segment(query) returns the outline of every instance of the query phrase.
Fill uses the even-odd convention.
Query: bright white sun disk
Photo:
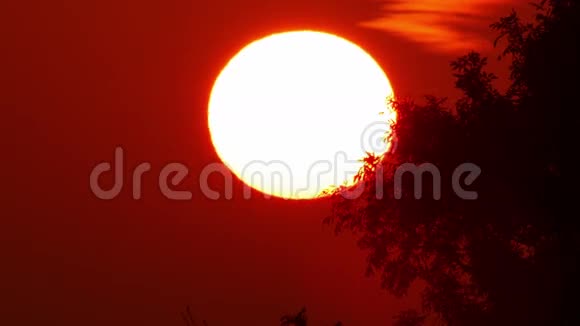
[[[360,139],[369,135],[369,128],[383,125],[382,135],[388,130],[387,119],[394,114],[388,108],[387,99],[394,95],[388,78],[374,59],[357,45],[331,34],[309,31],[300,31],[275,34],[254,42],[242,49],[225,67],[216,80],[210,97],[208,119],[212,142],[221,160],[246,184],[265,193],[279,197],[298,199],[312,198],[330,186],[351,183],[356,172],[362,165],[358,160],[364,157],[366,150],[381,155],[387,147],[367,148],[372,139]]]

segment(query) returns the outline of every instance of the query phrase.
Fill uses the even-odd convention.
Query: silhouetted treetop
[[[378,273],[385,289],[398,296],[404,296],[412,283],[421,279],[426,285],[423,294],[423,313],[433,315],[451,325],[553,325],[569,322],[576,317],[572,306],[565,305],[565,292],[577,290],[578,224],[574,204],[579,182],[578,173],[567,164],[576,161],[576,131],[580,130],[577,93],[580,75],[577,64],[578,26],[580,19],[577,2],[551,0],[537,4],[537,18],[532,22],[523,22],[515,11],[491,26],[499,35],[496,45],[506,43],[499,57],[511,60],[511,85],[505,94],[494,88],[495,75],[486,70],[487,59],[472,51],[450,63],[456,86],[464,95],[452,106],[443,98],[427,97],[423,104],[400,98],[392,104],[398,115],[391,137],[397,141],[396,150],[381,157],[369,156],[359,174],[362,195],[354,198],[344,195],[353,189],[343,187],[334,191],[332,215],[325,221],[334,225],[337,232],[348,228],[358,236],[358,245],[368,252],[368,273]],[[452,183],[457,167],[465,163],[476,164],[482,173],[473,184],[465,184],[465,176],[458,176],[464,188],[477,191],[477,200],[466,200],[457,195]],[[421,196],[417,199],[413,173],[398,174],[397,169],[410,163],[423,170]],[[422,314],[409,312],[400,316],[399,325],[420,325]],[[440,185],[440,198],[433,196]]]

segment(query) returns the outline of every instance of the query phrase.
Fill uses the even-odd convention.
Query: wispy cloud
[[[383,13],[382,17],[368,21],[360,22],[361,26],[382,30],[400,35],[415,42],[423,43],[431,50],[443,52],[460,52],[471,49],[482,50],[490,47],[492,36],[488,27],[502,15],[508,14],[511,7],[525,8],[527,1],[515,0],[384,0]]]

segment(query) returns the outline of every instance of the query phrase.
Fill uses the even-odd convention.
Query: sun
[[[387,102],[393,95],[392,87],[383,69],[366,51],[352,42],[332,34],[314,31],[293,31],[271,35],[253,42],[245,47],[230,60],[216,79],[210,97],[208,108],[208,124],[212,142],[219,157],[229,169],[247,185],[268,195],[290,199],[307,199],[319,196],[321,192],[329,187],[352,183],[355,175],[362,165],[360,161],[368,152],[378,155],[384,154],[388,147],[384,140],[394,114]]]

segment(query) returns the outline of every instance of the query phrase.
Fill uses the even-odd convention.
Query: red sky
[[[453,93],[448,61],[473,47],[489,53],[487,26],[512,6],[506,1],[394,1],[330,0],[318,1],[196,1],[176,0],[154,1],[55,1],[34,3],[10,0],[0,8],[2,138],[2,204],[0,236],[0,324],[13,325],[181,325],[179,314],[189,303],[197,316],[207,319],[211,325],[275,325],[280,315],[307,306],[314,325],[329,325],[340,318],[347,325],[386,325],[398,309],[412,304],[413,300],[397,301],[379,289],[376,280],[364,278],[365,258],[349,235],[336,237],[320,222],[329,212],[327,202],[289,202],[259,199],[208,200],[199,191],[197,177],[205,165],[218,161],[208,138],[206,107],[213,80],[227,60],[245,44],[269,33],[292,29],[319,29],[344,36],[366,48],[383,65],[398,95],[416,97],[426,94],[445,95]],[[116,145],[125,148],[127,183],[119,198],[105,202],[94,197],[89,188],[89,172],[99,162],[112,159]],[[181,162],[190,168],[189,178],[180,186],[194,191],[194,200],[185,202],[168,201],[159,193],[154,176],[168,162]],[[151,162],[154,172],[144,177],[143,200],[134,201],[128,184],[131,169],[143,161]]]

